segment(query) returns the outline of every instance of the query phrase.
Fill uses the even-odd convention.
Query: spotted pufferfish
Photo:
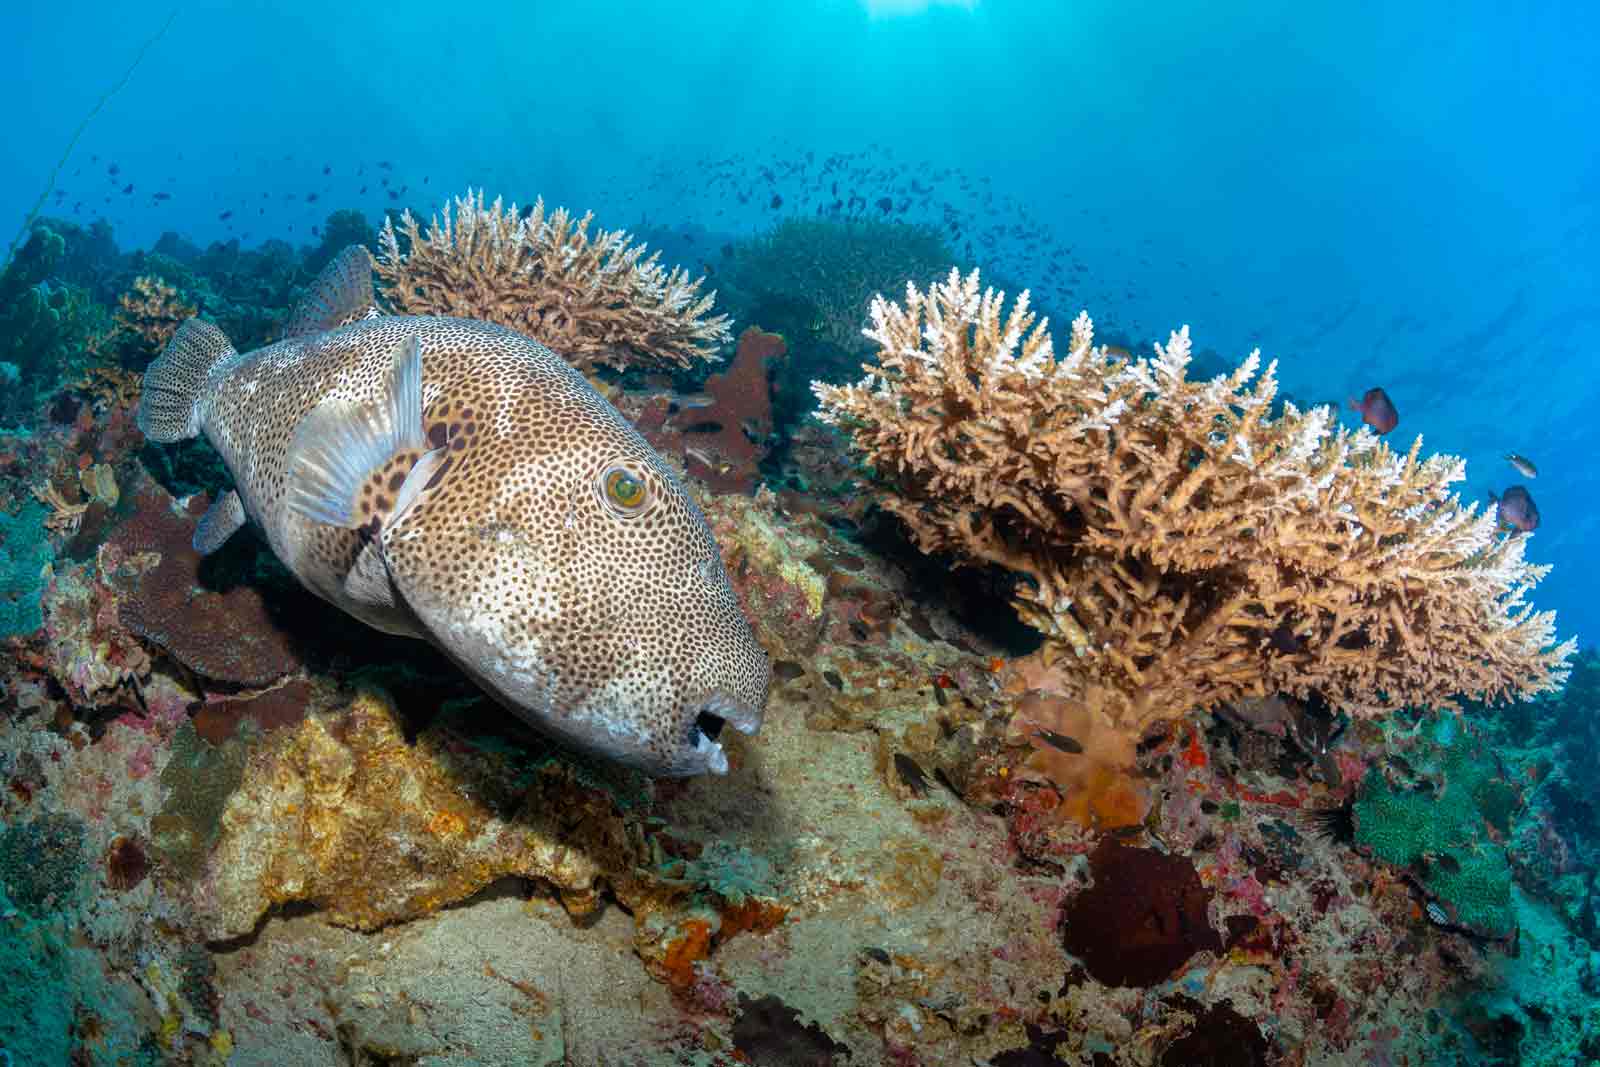
[[[373,297],[370,254],[354,245],[329,264],[289,319],[283,340],[251,352],[237,353],[218,327],[195,317],[184,323],[146,373],[136,421],[149,439],[166,444],[204,434],[224,459],[237,487],[218,498],[196,528],[195,549],[213,552],[248,520],[259,526],[277,557],[314,593],[380,631],[429,640],[496,699],[528,723],[569,744],[664,777],[727,772],[728,760],[718,735],[725,724],[751,734],[762,724],[771,667],[735,597],[707,521],[675,475],[622,415],[561,357],[528,336],[476,319],[379,315]]]

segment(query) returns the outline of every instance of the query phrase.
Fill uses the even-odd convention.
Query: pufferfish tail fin
[[[285,324],[283,338],[288,339],[308,336],[335,329],[378,314],[372,283],[372,256],[363,245],[351,245],[338,254],[322,270],[295,306]]]
[[[194,437],[200,432],[201,407],[208,375],[217,364],[236,354],[231,342],[216,325],[198,318],[191,318],[179,326],[162,353],[147,369],[144,375],[136,422],[147,438],[153,442],[170,443]]]

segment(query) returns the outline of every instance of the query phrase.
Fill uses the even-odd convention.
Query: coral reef
[[[380,235],[377,268],[382,296],[398,314],[463,316],[495,322],[529,334],[584,369],[596,364],[620,368],[639,365],[688,367],[713,357],[730,336],[727,317],[710,315],[716,293],[699,294],[704,278],[692,281],[684,268],[668,270],[621,230],[590,232],[592,214],[576,220],[562,207],[547,214],[541,198],[527,214],[497,198],[486,206],[483,193],[470,191],[431,220],[425,234],[409,210],[402,215],[398,229],[388,218]]]
[[[66,239],[43,223],[37,225],[0,278],[0,365],[11,365],[10,382],[0,381],[0,422],[24,421],[37,399],[47,394],[64,375],[81,366],[87,341],[108,327],[108,316],[85,288],[60,281],[59,273],[67,253]]]
[[[349,209],[332,211],[321,228],[321,239],[318,245],[307,253],[299,268],[314,277],[337,255],[351,245],[362,245],[373,251],[377,245],[377,232],[361,212]]]
[[[118,298],[119,309],[114,317],[119,330],[137,336],[152,354],[162,349],[180,324],[196,314],[196,308],[180,301],[176,288],[153,276],[140,276],[135,278],[131,289]]]
[[[0,638],[27,634],[39,629],[43,622],[40,600],[45,588],[52,552],[46,533],[48,511],[36,503],[29,502],[15,515],[0,514]]]
[[[785,218],[766,233],[734,245],[731,264],[724,270],[730,284],[744,290],[758,308],[776,302],[801,302],[807,307],[807,333],[853,355],[863,348],[862,329],[868,324],[865,311],[874,295],[897,288],[905,279],[931,276],[951,262],[952,255],[938,228],[870,218]]]
[[[629,409],[637,428],[657,450],[682,457],[686,472],[704,482],[713,492],[753,492],[760,477],[760,463],[767,454],[773,429],[771,386],[773,367],[787,356],[787,345],[782,337],[750,326],[740,335],[735,356],[727,371],[711,375],[704,388],[710,399],[703,403],[681,403],[661,394],[653,394],[641,403],[631,404],[623,397],[620,403]]]
[[[1385,772],[1376,767],[1367,772],[1354,806],[1355,842],[1376,856],[1405,870],[1429,899],[1442,907],[1447,920],[1488,936],[1507,937],[1514,931],[1510,900],[1512,876],[1504,845],[1523,803],[1519,790],[1498,770],[1497,761],[1451,716],[1420,726],[1417,737],[1394,747]]]
[[[1407,694],[1343,700],[1379,656],[1412,673],[1406,636],[1438,645],[1418,684],[1431,696],[1481,652],[1484,695],[1515,696],[1543,679],[1509,667],[1542,625],[1500,581],[1537,576],[1497,534],[1484,539],[1440,484],[1450,464],[1392,453],[1360,434],[1313,433],[1303,414],[1232,374],[1201,384],[1178,372],[1184,335],[1144,362],[1084,342],[1062,361],[972,283],[969,303],[923,309],[918,339],[893,328],[907,371],[875,371],[877,478],[866,479],[831,428],[811,422],[783,446],[783,382],[839,355],[825,330],[745,331],[738,356],[696,396],[690,374],[622,374],[610,394],[686,467],[740,601],[775,664],[764,730],[730,739],[727,777],[655,782],[553,748],[416,645],[341,629],[246,536],[202,561],[189,546],[202,487],[226,484],[214,454],[146,449],[127,416],[138,383],[121,364],[89,363],[17,408],[28,429],[0,435],[0,578],[26,616],[0,656],[0,1045],[16,1063],[263,1065],[377,1063],[760,1063],[1134,1067],[1587,1062],[1600,1047],[1600,806],[1595,805],[1600,657],[1580,655],[1566,689],[1495,711],[1370,713]],[[318,255],[363,233],[364,219],[335,213],[319,247],[191,245],[176,234],[124,255],[104,228],[56,223],[20,267],[93,301],[95,321],[142,276],[254,342],[270,339]],[[872,500],[884,486],[912,529],[944,520],[983,540],[928,558]],[[1233,596],[1278,588],[1277,615],[1220,614]],[[142,364],[146,341],[130,332],[99,357]],[[1121,399],[1113,431],[1071,428]],[[1139,680],[1155,690],[1148,708],[1129,696]],[[1041,377],[1006,374],[1017,355]],[[1006,606],[1022,599],[1031,631]]]
[[[1066,690],[1132,739],[1190,709],[1275,693],[1320,697],[1351,714],[1368,716],[1410,704],[1448,706],[1457,694],[1492,700],[1528,697],[1559,686],[1576,642],[1555,645],[1553,614],[1533,612],[1523,596],[1549,569],[1524,561],[1524,539],[1498,531],[1495,518],[1449,492],[1465,465],[1449,455],[1422,458],[1420,439],[1402,456],[1369,432],[1338,427],[1327,407],[1301,411],[1288,403],[1274,418],[1275,364],[1261,373],[1254,353],[1234,373],[1205,382],[1188,381],[1188,330],[1176,331],[1153,359],[1128,360],[1095,343],[1087,314],[1074,321],[1069,351],[1058,360],[1045,323],[1036,323],[1025,292],[1004,315],[1004,296],[954,272],[924,292],[909,284],[904,307],[878,297],[870,309],[879,360],[857,386],[814,385],[826,420],[838,424],[881,479],[886,507],[905,522],[920,548],[1017,573],[1016,610],[1045,636],[1044,662],[1060,667]]]
[[[18,909],[36,918],[44,918],[56,911],[68,910],[83,887],[85,825],[81,820],[65,812],[51,812],[31,820],[10,824],[0,835],[0,882]]]
[[[140,1010],[139,997],[127,982],[107,977],[97,952],[78,943],[71,926],[55,913],[41,919],[19,912],[7,896],[5,884],[0,881],[0,1064],[13,1065],[81,1064],[90,1067],[153,1067],[166,1061],[152,1033],[155,1021]]]
[[[244,686],[262,686],[297,670],[301,663],[292,641],[278,625],[259,590],[242,584],[221,592],[202,587],[199,575],[201,558],[192,546],[193,530],[205,501],[180,514],[174,501],[159,487],[146,486],[135,494],[133,514],[111,534],[101,552],[100,566],[121,589],[120,618],[128,629],[155,644],[185,666],[206,678]]]

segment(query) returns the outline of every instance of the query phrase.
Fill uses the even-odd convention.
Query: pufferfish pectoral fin
[[[237,491],[231,489],[212,503],[198,524],[192,539],[192,546],[201,556],[210,555],[222,546],[246,521],[246,513]]]
[[[344,592],[351,602],[385,610],[392,610],[397,606],[394,586],[384,559],[380,542],[374,540],[368,542],[358,555],[355,563],[345,577],[343,585]]]
[[[286,497],[290,509],[314,521],[348,530],[370,525],[376,518],[379,529],[394,522],[414,503],[441,458],[442,450],[429,450],[423,431],[421,349],[419,337],[412,334],[393,348],[390,370],[377,397],[359,403],[330,397],[303,417],[290,443],[287,460],[288,482]],[[396,491],[388,487],[396,473],[405,477]]]

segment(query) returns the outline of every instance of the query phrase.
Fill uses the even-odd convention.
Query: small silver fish
[[[224,459],[238,487],[217,499],[196,529],[195,549],[212,552],[249,519],[259,525],[275,554],[310,590],[379,631],[428,639],[518,717],[568,743],[659,775],[683,776],[729,769],[718,735],[725,723],[752,734],[761,725],[770,679],[769,661],[740,609],[706,520],[677,478],[632,426],[564,359],[525,335],[489,323],[458,318],[379,316],[373,302],[370,255],[356,245],[332,261],[289,320],[283,341],[239,354],[216,326],[196,318],[184,323],[145,375],[137,423],[152,442],[175,442],[204,433]]]
[[[1442,926],[1448,926],[1450,923],[1449,917],[1443,909],[1437,902],[1429,901],[1426,905],[1425,909],[1429,918],[1435,925]]]
[[[1504,458],[1523,476],[1532,479],[1538,477],[1538,472],[1534,463],[1527,458],[1515,453],[1507,453]]]

